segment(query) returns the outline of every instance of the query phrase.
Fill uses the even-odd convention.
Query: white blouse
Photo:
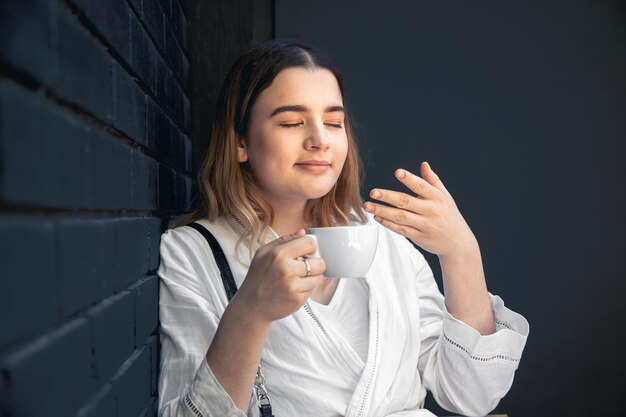
[[[368,326],[369,320],[368,301],[368,287],[364,280],[359,278],[340,278],[332,298],[327,306],[309,299],[308,303],[309,307],[313,310],[321,321],[339,334],[343,335],[350,346],[358,355],[364,363],[367,359],[369,331]]]
[[[489,295],[497,325],[495,334],[482,336],[474,329],[449,314],[426,260],[406,239],[381,226],[368,215],[369,223],[380,227],[377,252],[371,268],[364,279],[342,280],[345,284],[362,284],[365,291],[347,291],[348,286],[340,287],[339,297],[328,306],[316,305],[310,300],[292,315],[273,322],[261,354],[261,360],[274,413],[278,417],[316,416],[381,417],[409,417],[432,416],[423,406],[426,390],[431,391],[436,401],[452,413],[475,416],[488,414],[510,388],[524,348],[529,329],[527,321],[520,315],[506,308],[499,297]],[[259,416],[258,407],[253,391],[248,410],[239,410],[209,368],[205,356],[228,302],[217,266],[205,238],[188,226],[165,231],[161,238],[160,291],[160,316],[161,350],[159,386],[159,416],[228,417]],[[234,246],[242,230],[233,222],[222,217],[214,222],[200,221],[218,240],[230,265],[237,287],[243,283],[251,260],[246,244],[240,245],[237,258]],[[274,240],[278,236],[270,229],[266,241]],[[363,313],[362,305],[367,305],[367,317]]]

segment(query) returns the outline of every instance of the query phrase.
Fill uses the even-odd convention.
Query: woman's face
[[[239,162],[248,161],[260,185],[265,198],[272,204],[297,204],[321,197],[330,191],[339,177],[347,155],[348,145],[344,122],[343,101],[336,78],[329,70],[295,67],[282,70],[267,89],[261,92],[251,110],[247,137],[238,139]]]

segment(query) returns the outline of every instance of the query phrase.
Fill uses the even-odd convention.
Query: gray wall
[[[294,37],[320,47],[334,57],[345,77],[347,102],[357,120],[367,172],[364,196],[371,186],[403,189],[393,178],[393,169],[399,166],[414,170],[426,159],[441,176],[481,244],[489,289],[530,321],[532,331],[512,389],[496,410],[514,416],[568,415],[623,416],[626,361],[621,344],[626,327],[624,233],[626,205],[623,160],[626,125],[626,8],[621,1],[458,1],[448,0],[372,2],[276,1],[276,37]],[[440,283],[440,273],[436,257],[428,257]],[[428,405],[439,414],[450,414],[435,407],[430,399]]]

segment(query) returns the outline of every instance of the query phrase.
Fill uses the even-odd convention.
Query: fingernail
[[[374,198],[380,198],[381,196],[381,192],[376,190],[372,190],[370,194],[371,197]]]
[[[406,174],[404,170],[400,169],[396,171],[396,176],[399,178],[405,178]]]
[[[369,212],[375,211],[374,210],[374,208],[372,204],[368,203],[367,202],[364,206],[365,210]]]
[[[374,219],[379,222],[381,222],[382,218],[378,216],[374,216]]]

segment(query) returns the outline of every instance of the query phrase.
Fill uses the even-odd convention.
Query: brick
[[[163,15],[160,8],[159,2],[155,0],[142,0],[142,13],[143,21],[148,29],[157,46],[162,50],[164,49],[163,22]]]
[[[183,124],[186,131],[189,131],[190,125],[190,102],[188,98],[184,96],[184,119]]]
[[[157,184],[158,164],[155,160],[147,156],[139,150],[133,150],[131,155],[132,163],[131,188],[133,205],[136,209],[151,210],[158,208]]]
[[[159,4],[162,12],[163,14],[166,19],[164,20],[168,20],[171,19],[172,12],[171,8],[171,4],[170,0],[159,0]]]
[[[175,189],[176,185],[175,172],[171,169],[163,164],[159,164],[158,188],[159,208],[162,209],[172,209],[176,207],[176,191]]]
[[[115,260],[115,235],[116,231],[115,220],[109,219],[95,219],[83,218],[73,219],[63,218],[57,220],[57,240],[60,302],[61,311],[64,316],[72,314],[102,299],[103,295],[111,292],[109,282],[116,272],[117,268]]]
[[[113,63],[113,125],[132,139],[142,145],[146,145],[146,111],[145,96],[143,92],[137,84],[127,72],[119,64]]]
[[[111,118],[112,98],[111,59],[102,45],[95,40],[81,25],[77,19],[55,2],[51,7],[57,33],[53,38],[54,50],[58,57],[58,68],[55,79],[52,84],[52,88],[55,94],[89,112],[99,119],[109,122]]]
[[[172,135],[171,154],[171,161],[173,165],[177,168],[184,169],[185,161],[185,154],[184,156],[185,149],[185,145],[182,134],[176,126],[172,126],[172,130],[171,131]]]
[[[55,77],[56,57],[52,49],[51,36],[51,28],[49,18],[49,2],[44,0],[31,0],[27,1],[11,0],[0,2],[0,39],[2,39],[2,46],[0,50],[0,59],[7,62],[16,69],[45,84],[49,84]]]
[[[139,346],[145,343],[150,335],[158,328],[158,306],[159,284],[157,276],[152,276],[144,279],[134,285],[130,289],[134,295],[135,317],[135,346]]]
[[[192,159],[193,145],[190,139],[185,134],[184,139],[184,153],[185,161],[184,165],[185,171],[190,172],[192,171]]]
[[[120,270],[119,275],[121,279],[120,285],[125,286],[140,279],[148,272],[149,266],[149,233],[146,220],[142,217],[137,217],[133,218],[124,218],[117,220],[117,256],[119,263]]]
[[[88,311],[86,315],[90,322],[92,334],[92,349],[94,353],[95,376],[99,384],[104,384],[115,374],[123,363],[134,352],[134,318],[133,295],[126,290],[107,299]]]
[[[191,178],[185,175],[178,174],[179,182],[177,185],[176,193],[179,203],[178,207],[182,210],[187,210],[191,201],[191,191],[192,183]]]
[[[117,400],[115,396],[115,392],[112,388],[112,384],[108,384],[99,389],[99,391],[93,396],[92,396],[86,404],[82,406],[77,415],[77,417],[113,417],[117,415]]]
[[[131,188],[132,148],[107,132],[98,130],[94,130],[89,144],[90,152],[88,159],[88,171],[89,185],[88,198],[89,206],[106,209],[132,208]]]
[[[83,399],[88,397],[95,391],[96,385],[91,373],[90,335],[87,321],[82,318],[73,320],[54,332],[46,334],[0,359],[0,367],[5,375],[8,395],[11,400],[9,414],[15,416],[68,416],[76,413]]]
[[[182,56],[181,54],[182,70],[182,74],[183,84],[182,84],[185,90],[185,91],[189,91],[189,62],[186,56],[183,54]]]
[[[147,404],[151,401],[150,392],[150,349],[146,346],[142,346],[134,352],[132,356],[128,358],[114,379],[114,387],[118,403],[118,411],[117,413],[119,417],[135,417],[139,415]]]
[[[51,102],[8,81],[0,81],[0,126],[3,151],[1,156],[4,168],[2,191],[6,200],[16,204],[36,204],[60,207],[84,207],[86,203],[86,194],[88,189],[86,156],[88,152],[86,137],[90,130],[79,121],[68,118],[67,113],[59,109]]]
[[[2,259],[0,266],[0,327],[0,348],[33,334],[54,323],[58,318],[56,287],[55,252],[54,229],[52,221],[43,217],[20,215],[1,215],[0,220],[0,252]],[[14,320],[19,316],[19,326]]]
[[[126,62],[130,62],[130,10],[128,4],[125,0],[110,0],[105,2],[97,0],[84,0],[85,5],[83,10],[88,19],[95,25],[105,39],[113,48]]]
[[[153,141],[154,146],[158,159],[163,160],[169,159],[171,155],[171,122],[167,116],[160,107],[150,100],[148,101],[147,114],[148,125],[147,128],[147,134],[149,137],[148,141]]]
[[[187,50],[187,35],[186,31],[187,27],[185,15],[181,6],[177,0],[172,0],[172,23],[175,31],[178,37],[179,42],[183,50]]]
[[[176,187],[175,208],[180,209],[184,209],[188,206],[189,193],[188,186],[189,178],[183,175],[176,173],[175,176]]]
[[[174,95],[172,104],[174,117],[177,125],[183,126],[184,120],[184,94],[178,82],[174,82],[174,88],[173,93]]]
[[[148,230],[149,262],[149,271],[154,271],[158,268],[160,261],[160,240],[162,232],[161,219],[155,218],[148,218],[146,221],[146,226]]]
[[[151,386],[151,396],[157,396],[158,386],[158,380],[160,365],[160,345],[159,340],[157,335],[149,337],[147,344],[150,349],[150,364]]]
[[[157,104],[152,100],[152,98],[146,95],[145,99],[146,109],[146,145],[150,150],[154,151],[156,150],[156,146],[158,130],[156,124],[158,123],[157,119],[161,116],[161,111]]]
[[[155,93],[156,83],[155,66],[156,52],[154,46],[134,13],[130,13],[131,40],[131,66],[151,92]]]
[[[180,53],[181,52],[173,30],[169,22],[166,20],[164,24],[164,31],[165,51],[167,59],[170,63],[170,67],[178,79],[182,79],[182,65]]]
[[[185,135],[185,171],[190,172],[191,172],[193,168],[192,166],[193,144],[187,135]]]
[[[160,54],[157,54],[155,63],[156,65],[155,69],[156,71],[156,88],[155,93],[158,104],[159,102],[162,106],[166,102],[167,74],[169,72],[169,68],[163,59]]]

